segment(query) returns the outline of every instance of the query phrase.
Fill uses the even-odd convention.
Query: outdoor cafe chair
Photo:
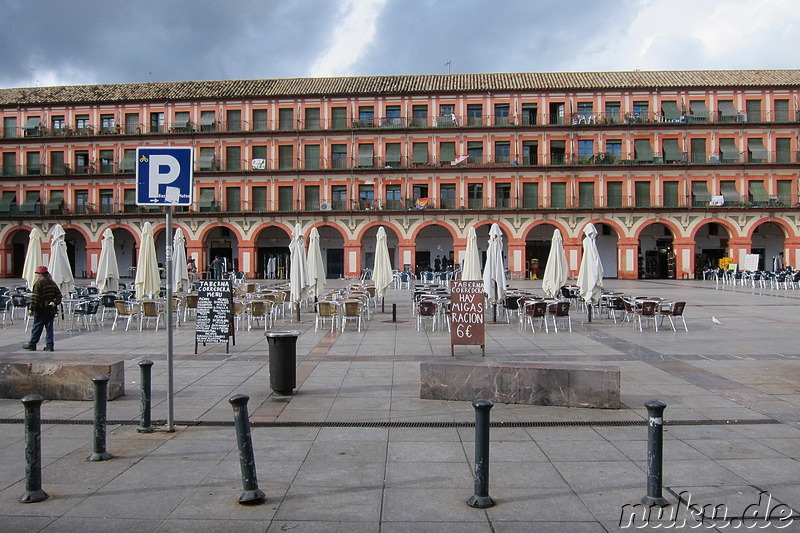
[[[160,302],[155,300],[143,300],[141,303],[141,311],[139,323],[139,330],[141,331],[145,320],[149,322],[155,319],[155,331],[158,331],[160,319],[164,312],[164,310]]]
[[[100,320],[102,323],[105,319],[105,314],[106,310],[115,310],[115,305],[114,303],[118,298],[117,294],[112,292],[106,292],[101,295],[99,300],[101,307],[100,315]]]
[[[639,324],[640,333],[643,331],[643,321],[652,321],[655,331],[658,332],[657,310],[658,306],[658,302],[650,300],[644,300],[637,306],[633,308]]]
[[[126,331],[128,331],[131,320],[136,317],[140,317],[140,311],[133,302],[130,302],[126,300],[115,300],[114,304],[115,308],[115,314],[112,326],[112,331],[116,328],[117,320],[121,318],[126,320]]]
[[[364,307],[362,302],[358,300],[345,300],[342,304],[343,306],[341,318],[341,331],[344,332],[348,320],[356,320],[358,327],[358,332],[361,331],[362,320],[364,315]]]
[[[246,310],[247,314],[248,331],[252,328],[252,323],[255,322],[257,323],[263,320],[264,325],[264,329],[266,332],[268,326],[272,327],[272,314],[271,312],[272,302],[268,300],[251,300],[247,302]]]
[[[421,299],[416,306],[417,310],[416,316],[417,318],[417,331],[420,331],[423,320],[428,319],[431,321],[431,331],[436,331],[436,325],[439,315],[436,302],[429,299]]]
[[[317,304],[317,312],[315,320],[315,332],[318,331],[320,324],[325,325],[326,320],[330,320],[331,324],[331,333],[333,333],[336,326],[339,311],[339,307],[336,303],[329,301],[319,301]]]
[[[191,312],[196,315],[199,295],[195,293],[189,293],[184,296],[183,307],[183,312],[184,314],[183,321],[186,322]]]
[[[552,318],[552,320],[556,333],[558,333],[558,319],[562,320],[566,319],[570,332],[572,332],[571,318],[569,314],[570,302],[565,300],[557,301],[549,304],[547,308],[547,315]]]
[[[546,319],[548,303],[543,300],[526,300],[522,312],[523,319],[521,323],[524,331],[526,322],[530,324],[533,333],[535,333],[534,322],[539,319],[540,324],[544,324],[545,329],[549,334],[549,327]]]
[[[82,321],[87,330],[90,330],[90,324],[93,320],[99,329],[102,325],[97,316],[101,303],[99,299],[90,299],[79,303],[73,307],[71,315],[72,320],[71,329],[74,328],[75,322],[78,320]]]
[[[673,319],[677,317],[681,319],[683,323],[686,332],[688,332],[688,327],[685,321],[684,312],[686,302],[670,302],[672,303],[662,305],[660,312],[660,321],[663,322],[664,316],[668,318],[674,332],[676,332],[675,324]]]

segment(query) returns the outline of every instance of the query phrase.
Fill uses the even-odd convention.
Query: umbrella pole
[[[592,301],[588,302],[588,322],[591,323],[592,321],[592,313],[593,315],[592,306]]]
[[[382,304],[382,308],[381,313],[385,313],[385,296],[382,296],[381,300]]]
[[[295,317],[296,315],[296,321],[299,323],[301,319],[300,318],[300,303],[299,301],[295,303],[296,307],[296,312]]]

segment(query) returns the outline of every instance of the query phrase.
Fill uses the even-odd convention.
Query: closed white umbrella
[[[376,297],[384,298],[387,291],[393,280],[393,275],[389,255],[385,228],[382,225],[377,232],[377,240],[376,244],[374,265],[372,278],[375,283],[376,293]]]
[[[190,287],[188,270],[185,247],[186,243],[184,235],[181,228],[176,228],[173,239],[173,290],[177,292],[188,292]]]
[[[480,259],[477,242],[477,237],[475,228],[471,226],[468,231],[466,248],[461,275],[461,280],[477,280],[481,279]]]
[[[320,297],[324,291],[327,284],[326,273],[322,257],[319,239],[319,233],[317,228],[312,228],[309,237],[309,244],[307,254],[307,263],[309,279],[309,295],[312,297]]]
[[[483,274],[484,290],[487,296],[486,303],[494,306],[496,321],[496,306],[498,302],[504,302],[506,294],[506,281],[502,253],[502,233],[497,223],[493,223],[489,233],[489,246],[488,246],[486,263]]]
[[[295,304],[298,321],[300,312],[299,307],[300,303],[308,298],[309,277],[305,254],[304,240],[299,222],[293,228],[292,239],[289,246],[290,252],[290,295],[291,301]]]
[[[101,250],[95,284],[97,288],[100,292],[115,291],[119,289],[119,272],[114,243],[113,231],[108,227],[104,232],[101,246]]]
[[[142,238],[137,263],[137,267],[134,285],[137,299],[142,299],[150,295],[158,295],[160,288],[160,278],[153,234],[151,223],[147,222],[143,225],[142,234]]]
[[[29,235],[29,243],[25,258],[23,269],[23,278],[26,280],[28,289],[32,289],[36,279],[35,271],[38,267],[43,266],[42,243],[44,236],[41,230],[37,228],[33,228]]]
[[[68,296],[75,289],[74,279],[68,257],[65,239],[66,234],[61,225],[57,224],[50,230],[51,248],[50,257],[48,269],[54,282],[58,285],[61,292],[64,296]]]
[[[597,230],[593,224],[589,222],[583,230],[585,235],[583,242],[583,254],[577,281],[581,298],[589,305],[598,303],[603,287],[603,269],[596,244]]]
[[[561,233],[559,229],[555,229],[553,235],[548,259],[543,276],[542,288],[546,295],[552,297],[556,295],[560,289],[567,281],[569,274],[569,269]]]

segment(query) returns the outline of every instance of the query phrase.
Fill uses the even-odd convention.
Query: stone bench
[[[0,398],[11,399],[21,398],[29,394],[39,394],[46,400],[94,400],[94,386],[91,378],[100,375],[109,376],[107,393],[109,401],[124,395],[124,361],[104,356],[91,356],[58,352],[51,354],[35,352],[29,354],[3,356],[0,362]]]
[[[420,363],[420,398],[427,399],[472,401],[480,398],[499,403],[578,407],[609,408],[620,408],[620,372],[618,367],[607,365],[532,363],[519,362],[452,362]]]

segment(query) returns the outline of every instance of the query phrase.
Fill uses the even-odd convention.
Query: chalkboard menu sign
[[[484,320],[485,298],[483,281],[477,280],[473,281],[451,281],[451,355],[454,355],[454,345],[481,345],[482,355],[485,355],[485,329]]]
[[[232,312],[232,288],[230,280],[203,280],[199,282],[196,323],[195,353],[197,353],[197,343],[228,343],[232,332],[231,324]]]

